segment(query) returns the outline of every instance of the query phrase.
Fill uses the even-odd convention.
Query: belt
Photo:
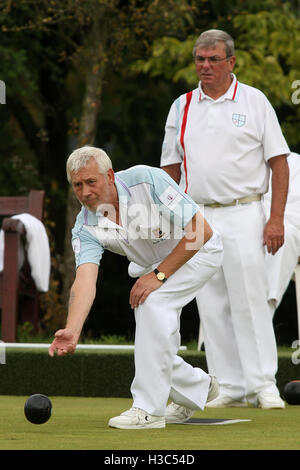
[[[217,202],[209,204],[205,204],[205,207],[217,208],[224,207],[235,206],[235,205],[251,203],[252,202],[261,200],[262,196],[263,195],[258,194],[254,194],[254,195],[247,196],[239,199],[233,200],[233,201],[229,203],[223,204]]]

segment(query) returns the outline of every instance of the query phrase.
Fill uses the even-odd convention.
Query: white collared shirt
[[[268,189],[269,175],[270,171],[267,162],[272,157],[290,152],[280,127],[275,111],[266,97],[260,90],[238,82],[233,73],[231,85],[225,94],[215,101],[203,92],[201,84],[189,94],[184,94],[175,100],[170,109],[165,128],[165,136],[162,148],[161,167],[181,162],[181,187],[199,204],[206,204],[217,202],[225,204],[233,200],[254,194],[264,194]],[[186,105],[188,95],[191,101]]]

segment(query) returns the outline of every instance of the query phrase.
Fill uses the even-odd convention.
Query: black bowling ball
[[[300,405],[300,380],[293,380],[285,385],[283,394],[285,399],[288,404],[295,405]]]

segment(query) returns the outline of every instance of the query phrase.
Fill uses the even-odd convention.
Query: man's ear
[[[107,176],[110,183],[114,183],[115,181],[115,174],[113,170],[113,169],[110,168],[107,172]]]
[[[231,56],[228,60],[229,60],[230,67],[230,71],[232,72],[235,66],[236,62],[236,58],[235,56]]]

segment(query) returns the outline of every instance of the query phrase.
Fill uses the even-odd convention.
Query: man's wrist
[[[161,271],[156,268],[153,271],[156,276],[156,277],[159,281],[163,283],[167,281],[167,278],[164,272]]]
[[[277,213],[273,214],[271,213],[273,212],[271,212],[269,220],[280,223],[283,223],[284,221],[284,213],[280,214]]]

